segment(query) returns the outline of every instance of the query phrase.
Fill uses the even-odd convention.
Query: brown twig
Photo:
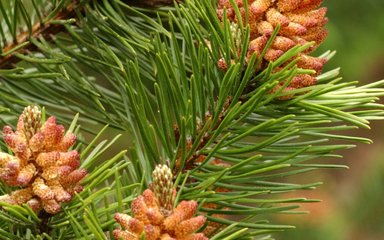
[[[44,210],[41,210],[39,213],[38,217],[42,220],[41,221],[39,228],[40,233],[47,233],[49,236],[51,229],[48,225],[48,223],[50,219],[53,215],[48,213]]]
[[[27,42],[31,38],[36,38],[42,35],[47,41],[52,40],[52,35],[56,34],[64,30],[64,26],[62,25],[52,24],[52,21],[57,20],[63,20],[75,17],[76,15],[74,10],[75,10],[77,6],[76,1],[73,1],[65,8],[57,13],[53,18],[48,21],[44,23],[44,25],[39,22],[34,25],[31,30],[31,35],[28,31],[22,32],[17,36],[16,40],[6,46],[2,50],[2,52],[6,52],[16,47],[21,44]],[[0,69],[5,69],[12,68],[14,64],[20,61],[14,54],[10,54],[0,59]],[[29,43],[22,48],[15,52],[24,54],[27,52],[35,50],[36,46],[31,43]]]

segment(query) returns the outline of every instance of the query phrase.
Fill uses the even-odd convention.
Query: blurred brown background
[[[346,240],[384,240],[384,121],[372,121],[371,130],[357,130],[350,134],[371,138],[375,143],[369,145],[365,144],[358,144],[356,148],[341,152],[343,159],[333,159],[332,162],[348,165],[351,169],[317,171],[300,177],[313,179],[325,183],[315,191],[303,192],[302,195],[312,198],[322,199],[322,203],[314,203],[306,204],[301,208],[312,212],[308,215],[296,215],[282,216],[280,221],[297,225],[297,229],[286,232],[276,236],[277,239]],[[329,22],[327,26],[329,30],[329,36],[319,49],[318,54],[327,50],[337,50],[337,54],[327,65],[325,70],[341,67],[341,75],[345,81],[353,81],[357,80],[362,84],[368,83],[384,79],[384,0],[350,0],[346,1],[335,0],[333,1],[324,1],[323,5],[328,7],[328,14]]]

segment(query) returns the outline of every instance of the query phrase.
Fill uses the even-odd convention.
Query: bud
[[[240,52],[242,39],[241,31],[237,23],[231,22],[230,24],[230,28],[232,39],[233,39],[236,50]],[[241,52],[237,53],[239,54]]]
[[[171,210],[173,207],[175,198],[174,194],[173,181],[173,177],[172,173],[170,169],[167,165],[158,165],[153,172],[152,175],[153,182],[151,187],[152,187],[155,195],[161,207],[162,208],[166,210]]]
[[[41,111],[39,107],[37,106],[26,106],[22,114],[23,129],[26,139],[28,140],[40,130],[41,126]]]

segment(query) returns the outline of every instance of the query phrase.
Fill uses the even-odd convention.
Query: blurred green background
[[[335,162],[348,165],[350,170],[335,170],[317,171],[308,175],[302,175],[300,181],[304,181],[309,178],[324,182],[320,188],[314,191],[302,192],[298,195],[324,200],[320,203],[312,203],[304,205],[301,209],[311,211],[309,215],[285,215],[278,218],[279,222],[295,224],[298,228],[277,235],[276,239],[347,240],[384,240],[384,125],[382,121],[372,122],[371,130],[361,130],[350,133],[352,134],[370,138],[375,142],[369,145],[360,144],[355,148],[339,153],[345,157],[341,159],[331,159]],[[362,84],[384,79],[384,0],[335,0],[333,1],[324,1],[323,6],[327,6],[329,22],[327,26],[330,34],[318,51],[319,54],[327,50],[336,50],[337,54],[326,66],[326,70],[341,67],[341,75],[345,81],[358,81]]]

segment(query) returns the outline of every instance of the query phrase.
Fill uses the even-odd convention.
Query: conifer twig
[[[180,169],[180,163],[176,165],[175,169],[174,170],[174,174],[175,174],[180,171],[185,171],[193,169],[195,167],[194,165],[199,158],[200,157],[204,155],[198,152],[208,143],[212,136],[212,135],[207,132],[206,132],[200,140],[200,141],[194,153],[186,160],[184,165],[182,169]],[[232,97],[228,97],[223,107],[223,108],[219,114],[218,120],[216,124],[212,127],[211,131],[213,131],[217,129],[223,120],[231,103],[232,99]],[[175,133],[177,137],[179,134],[176,128]],[[189,146],[187,146],[187,148],[193,145],[192,144]],[[196,133],[199,134],[201,133]]]
[[[76,17],[75,10],[77,6],[77,1],[72,1],[68,6],[57,13],[54,17],[43,24],[40,22],[35,23],[31,30],[31,34],[27,31],[20,32],[15,40],[3,48],[2,53],[7,52],[20,45],[26,42],[31,38],[36,38],[39,36],[43,36],[47,40],[52,40],[52,35],[56,34],[65,30],[64,25],[53,24],[53,22],[59,20],[63,20]],[[14,55],[16,54],[11,54],[0,58],[0,69],[5,69],[12,68],[12,65],[21,60]],[[24,47],[14,52],[23,53],[23,54],[36,49],[36,46],[31,43],[27,43]]]
[[[46,212],[47,211],[42,210],[39,214],[39,218],[42,220],[39,228],[40,233],[45,233],[49,234],[50,230],[51,230],[49,226],[48,225],[49,220],[53,215]]]

